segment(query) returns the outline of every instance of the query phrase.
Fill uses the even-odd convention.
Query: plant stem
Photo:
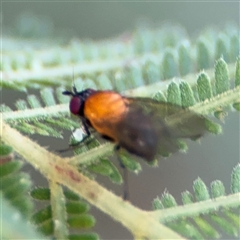
[[[87,178],[73,167],[69,165],[66,161],[58,156],[53,154],[40,146],[36,143],[21,134],[16,130],[12,128],[1,120],[0,119],[1,128],[2,130],[0,136],[5,143],[11,145],[14,149],[17,152],[21,155],[47,178],[52,181],[66,186],[84,198],[89,202],[116,220],[122,223],[134,236],[138,236],[142,238],[153,239],[182,239],[182,237],[170,229],[161,224],[156,220],[150,217],[148,213],[141,210],[135,207],[101,186],[96,182]]]

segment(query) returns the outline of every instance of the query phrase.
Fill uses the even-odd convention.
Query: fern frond
[[[95,220],[93,216],[88,213],[90,206],[85,202],[79,198],[79,196],[68,190],[62,190],[62,187],[55,183],[50,183],[50,189],[44,188],[36,188],[31,191],[31,195],[35,200],[49,202],[49,205],[36,212],[32,217],[32,222],[37,228],[40,232],[46,236],[54,236],[60,239],[69,239],[78,237],[80,239],[88,238],[93,239],[98,239],[98,235],[95,233],[89,233],[85,231],[92,228],[95,224]],[[72,235],[69,231],[74,229],[80,233]],[[70,229],[68,230],[67,225]]]
[[[231,105],[236,108],[239,100],[239,86],[229,90],[230,79],[238,72],[239,58],[235,69],[230,67],[231,72],[222,57],[216,62],[215,69],[208,73],[202,71],[195,79],[194,83],[192,79],[191,86],[187,81],[181,80],[177,80],[169,82],[165,80],[164,84],[168,84],[166,92],[162,92],[162,97],[171,103],[185,107],[190,107],[191,110],[200,114],[208,114],[214,112],[214,116],[218,118],[223,119],[226,114],[225,110],[227,106]],[[46,106],[45,108],[39,108],[40,103],[35,95],[28,96],[28,104],[35,108],[29,109],[26,101],[21,100],[17,101],[16,106],[20,109],[25,109],[13,112],[8,111],[4,113],[3,117],[11,126],[16,127],[19,131],[30,134],[36,133],[47,136],[62,137],[59,128],[72,129],[80,127],[78,123],[65,117],[68,108],[66,104],[55,105],[56,102],[55,97],[51,89],[45,89],[41,92],[42,100]],[[68,161],[72,164],[81,165],[81,170],[91,177],[91,172],[97,172],[101,174],[106,175],[115,182],[121,183],[120,173],[113,165],[111,171],[104,172],[101,166],[97,166],[99,163],[99,157],[105,157],[111,155],[112,144],[106,144],[101,147],[97,144],[92,146],[88,145],[77,149],[79,156],[74,157]],[[122,159],[126,159],[125,164],[128,169],[137,172],[141,169],[140,165],[129,156],[125,157],[122,154]],[[209,132],[216,134],[222,133],[221,126],[213,121],[206,119],[206,125]],[[184,110],[181,118],[178,112],[177,116],[173,116],[168,120],[174,124],[187,116]],[[151,93],[152,86],[157,84],[153,84],[146,86],[141,94],[143,95],[149,91]],[[187,146],[182,140],[178,146],[186,152]],[[141,91],[142,87],[130,91],[132,93]],[[56,96],[60,96],[60,88],[58,88]],[[83,168],[83,166],[88,166],[94,163],[93,167]],[[60,97],[56,100],[67,101]],[[94,151],[92,150],[85,152],[94,147]],[[155,95],[158,94],[155,87]],[[215,76],[210,78],[209,74]],[[235,75],[236,80],[239,75]],[[76,159],[81,159],[80,161]]]
[[[2,136],[4,141],[11,142],[11,145],[32,164],[35,168],[40,169],[43,174],[53,181],[69,187],[77,193],[85,198],[90,202],[119,221],[131,231],[134,235],[144,237],[148,236],[148,238],[161,238],[165,236],[175,239],[180,237],[178,234],[168,228],[157,222],[145,212],[142,211],[134,207],[128,202],[124,201],[105,189],[95,182],[86,177],[77,171],[74,167],[70,166],[66,160],[63,160],[59,157],[49,152],[35,143],[4,123],[2,123],[3,129]],[[236,200],[233,196],[232,200],[238,202],[239,195]],[[24,144],[19,144],[19,141],[26,143]],[[34,152],[30,150],[34,148]],[[204,206],[200,206],[204,209]],[[43,156],[48,156],[47,158]],[[27,148],[24,146],[27,145]]]
[[[171,82],[168,87],[165,95],[168,102],[186,107],[192,106],[191,108],[194,112],[198,112],[200,114],[208,114],[214,111],[215,116],[223,118],[222,109],[225,106],[232,105],[239,101],[239,88],[237,87],[229,91],[229,84],[228,69],[225,62],[221,59],[219,59],[216,64],[215,71],[215,81],[210,82],[209,77],[207,73],[200,73],[197,78],[196,85],[191,86],[185,81],[181,80],[179,85],[175,82]],[[80,155],[71,159],[70,162],[73,164],[88,165],[94,163],[98,164],[100,156],[109,156],[109,149],[113,149],[110,144],[106,144],[91,151]],[[70,128],[78,127],[78,123],[73,124],[68,122],[70,120],[64,117],[58,120],[50,118],[51,119],[46,118],[44,124],[47,125],[39,128],[43,132],[48,126],[46,122],[59,127],[59,122],[63,125]],[[221,133],[221,126],[211,121],[206,120],[206,124],[209,131],[215,134]],[[129,158],[121,157],[124,159],[128,159],[125,166],[135,165],[139,165],[134,167],[126,167],[135,171],[140,171],[139,164]],[[119,179],[119,172],[112,169],[108,175],[111,179]],[[49,114],[55,116],[55,113],[60,116],[60,111],[54,111],[54,106],[43,109],[43,111],[48,109]],[[173,116],[171,120],[173,124],[182,119],[179,115]],[[103,173],[101,167],[93,166],[94,171],[106,175],[107,173]],[[228,86],[220,91],[217,86]],[[182,143],[181,149],[187,149],[186,145]],[[52,134],[50,128],[47,132],[54,136],[54,131]],[[12,116],[8,113],[6,120]],[[187,117],[184,111],[182,117]],[[83,151],[79,147],[78,152]],[[22,113],[18,116],[23,117]],[[34,110],[30,110],[29,112],[34,112]],[[67,109],[65,105],[63,109]],[[22,125],[18,124],[18,128]],[[116,174],[112,175],[114,171]],[[40,119],[45,117],[41,116]],[[80,161],[76,159],[82,159]],[[66,126],[64,123],[67,122]],[[87,149],[93,148],[91,147]]]
[[[21,213],[22,217],[27,218],[30,216],[33,210],[33,203],[30,198],[27,194],[32,184],[31,180],[29,175],[21,171],[23,166],[23,162],[19,159],[15,157],[14,153],[12,148],[4,144],[0,144],[0,178],[1,182],[0,189],[2,196],[14,207]]]
[[[185,206],[178,206],[173,196],[167,192],[163,193],[161,199],[157,198],[153,200],[153,207],[155,211],[148,213],[153,217],[162,223],[188,238],[200,239],[209,238],[218,238],[221,236],[220,231],[221,231],[231,236],[237,236],[240,227],[239,223],[240,219],[239,210],[240,204],[239,200],[240,186],[240,163],[232,170],[231,187],[231,194],[226,196],[224,184],[218,180],[211,183],[211,194],[203,181],[199,178],[193,182],[193,188],[194,194],[192,194],[188,191],[182,192],[182,201]]]
[[[81,84],[89,83],[88,87],[95,87],[99,89],[110,89],[114,87],[121,91],[158,81],[161,79],[166,79],[177,76],[184,76],[193,71],[205,69],[213,67],[214,59],[218,58],[223,56],[224,60],[230,63],[235,61],[238,51],[234,52],[235,49],[239,49],[239,43],[236,26],[232,26],[230,33],[226,36],[225,29],[216,35],[220,38],[211,36],[211,45],[209,42],[209,33],[202,33],[195,42],[188,38],[184,29],[171,25],[172,33],[165,27],[154,30],[142,29],[133,34],[129,41],[125,42],[120,39],[113,39],[103,43],[99,42],[84,43],[76,40],[70,43],[66,46],[61,46],[50,49],[38,51],[33,50],[29,53],[21,53],[21,59],[16,58],[17,52],[6,51],[3,57],[4,61],[2,67],[3,75],[2,86],[17,89],[26,89],[26,87],[57,86],[66,86],[71,83],[73,68],[76,77],[81,79]],[[38,62],[39,67],[31,68],[31,65],[20,63],[24,57],[26,62]],[[149,73],[147,62],[151,62],[151,72],[156,73],[157,78],[147,77]],[[161,43],[156,43],[156,37],[161,36]],[[18,65],[18,71],[13,71],[16,65]],[[104,75],[104,85],[102,81],[103,77],[99,77]],[[232,44],[230,49],[229,44],[230,40]],[[124,81],[124,85],[120,83]]]
[[[72,158],[63,159],[43,148],[19,132],[31,134],[37,133],[43,135],[61,137],[61,128],[70,130],[79,127],[79,123],[69,118],[68,98],[62,95],[63,89],[72,85],[72,74],[74,68],[75,84],[79,89],[89,87],[100,89],[117,89],[127,95],[134,96],[152,96],[158,100],[171,102],[188,108],[195,112],[203,115],[212,114],[219,119],[224,119],[226,113],[234,109],[240,110],[239,92],[240,76],[239,39],[238,26],[227,26],[216,34],[213,29],[204,31],[196,40],[189,39],[183,27],[170,25],[156,30],[140,28],[126,40],[121,38],[100,42],[86,42],[75,40],[67,44],[60,43],[47,45],[43,42],[40,49],[35,48],[36,41],[27,42],[32,46],[31,50],[21,49],[18,44],[21,40],[8,39],[8,43],[14,42],[10,48],[3,49],[2,76],[1,87],[26,91],[31,88],[41,88],[40,98],[32,94],[16,102],[17,112],[5,105],[0,105],[1,113],[0,119],[2,128],[1,139],[10,145],[48,179],[50,187],[47,191],[36,190],[32,195],[52,202],[51,204],[34,215],[33,220],[42,231],[57,238],[82,239],[98,239],[96,234],[78,236],[69,234],[68,224],[74,227],[91,226],[95,223],[91,215],[84,215],[84,208],[78,196],[81,196],[128,228],[136,239],[144,239],[181,238],[179,234],[198,239],[205,237],[214,238],[220,237],[216,225],[230,235],[235,235],[238,227],[239,216],[231,209],[239,207],[239,169],[232,173],[232,194],[225,196],[225,188],[220,181],[212,182],[211,195],[202,180],[198,179],[194,184],[194,194],[187,192],[183,193],[183,203],[188,206],[179,207],[173,197],[166,192],[161,200],[154,203],[162,211],[148,213],[137,208],[118,197],[91,179],[94,172],[107,176],[115,183],[122,183],[121,175],[115,166],[107,159],[114,151],[113,145],[109,143],[100,145],[98,141],[91,141],[78,150],[80,154]],[[141,168],[140,164],[122,152],[122,157],[125,167],[137,173]],[[216,134],[221,133],[221,126],[210,120],[205,120],[209,132]],[[69,200],[59,183],[78,194]],[[187,116],[185,111],[182,115],[170,116],[169,121],[173,124]],[[188,146],[183,142],[178,142],[182,150]],[[83,217],[72,216],[76,212]],[[22,46],[26,46],[26,42],[22,42]],[[201,214],[206,215],[207,220]]]

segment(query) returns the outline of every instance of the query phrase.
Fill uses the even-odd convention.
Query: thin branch
[[[11,120],[22,120],[27,119],[29,120],[38,118],[56,117],[63,113],[65,114],[70,111],[69,110],[68,104],[58,104],[60,105],[56,105],[42,108],[38,108],[22,110],[10,112],[4,112],[1,117],[2,119],[6,121]]]
[[[12,146],[16,152],[23,156],[26,160],[42,173],[45,177],[54,182],[57,182],[67,187],[84,198],[92,204],[116,220],[120,222],[135,235],[141,236],[142,238],[155,239],[182,239],[182,237],[152,218],[145,212],[135,207],[101,186],[96,182],[87,178],[73,167],[68,164],[65,160],[51,153],[17,131],[5,123],[4,123],[1,118],[0,123],[2,131],[1,131],[0,135],[3,141]]]
[[[166,221],[173,220],[179,218],[196,216],[197,215],[216,211],[220,208],[223,207],[221,208],[235,207],[240,205],[240,193],[230,195],[226,196],[199,202],[194,203],[181,206],[179,206],[167,209],[163,209],[150,212],[149,213],[150,216],[159,221],[163,223],[168,222]]]
[[[50,117],[56,117],[61,114],[65,114],[69,111],[68,104],[61,104],[57,105],[48,107],[32,109],[28,109],[21,111],[5,112],[3,115],[3,119],[7,121],[12,120],[31,119],[45,117],[43,118]],[[161,89],[162,93],[166,90],[169,84],[171,83],[172,79],[171,79],[145,86],[140,87],[130,90],[125,91],[123,94],[131,96],[150,96],[156,93],[156,89]],[[209,109],[207,102],[203,102],[205,103],[200,103],[193,106],[192,110],[197,112],[201,114],[205,114],[209,112]],[[184,77],[184,80],[188,82],[191,85],[196,84],[196,78],[195,74],[189,74]],[[223,99],[221,94],[217,96],[219,96],[217,101],[211,100],[212,104],[214,103],[213,109],[216,106],[222,105],[217,103],[222,98],[221,102],[223,105],[226,100],[226,95]],[[234,77],[235,71],[235,65],[233,64],[228,65],[229,69],[230,78]],[[210,69],[205,71],[210,77],[213,81],[214,77],[214,69]],[[227,100],[231,105],[231,97]],[[238,92],[240,88],[236,88],[237,89],[232,91]],[[232,90],[229,90],[226,94],[230,94]],[[198,106],[202,104],[203,109],[201,110],[200,106]],[[206,112],[204,109],[208,109]],[[75,72],[75,67],[74,70]]]
[[[49,186],[51,193],[51,202],[52,216],[54,227],[54,235],[56,238],[57,239],[67,239],[68,234],[66,210],[65,200],[62,188],[58,183],[51,181],[49,181]]]
[[[8,72],[1,72],[3,81],[13,82],[16,80],[27,81],[29,80],[44,79],[45,82],[48,78],[51,84],[52,83],[51,79],[55,79],[67,77],[72,76],[72,72],[74,67],[74,72],[76,75],[85,74],[92,74],[95,72],[104,72],[116,69],[121,69],[133,62],[136,63],[142,63],[149,59],[159,61],[159,54],[151,54],[147,53],[141,57],[131,56],[127,57],[124,59],[115,59],[105,60],[99,61],[99,60],[86,63],[82,62],[78,64],[70,64],[62,66],[62,65],[55,67],[43,68],[39,70],[34,69],[32,70],[23,70]]]

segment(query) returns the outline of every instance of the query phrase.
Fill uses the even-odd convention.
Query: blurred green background
[[[23,13],[30,13],[42,17],[43,21],[50,19],[48,27],[43,30],[51,32],[53,28],[79,38],[104,39],[120,35],[126,31],[132,31],[138,22],[147,19],[153,26],[157,26],[164,22],[173,22],[178,23],[186,29],[189,35],[193,36],[206,27],[215,25],[221,28],[226,22],[231,21],[239,25],[239,17],[240,3],[227,1],[213,1],[209,2],[203,1],[171,1],[167,2],[139,1],[77,1],[73,2],[67,1],[60,2],[56,1],[46,2],[34,1],[30,2],[16,1],[1,2],[2,10],[2,21],[3,33],[10,28],[14,29],[19,25],[18,16]],[[183,154],[179,153],[165,160],[159,161],[159,168],[152,168],[142,164],[144,171],[138,175],[130,174],[129,185],[131,202],[139,207],[147,210],[151,210],[151,202],[157,195],[161,195],[166,189],[181,203],[181,192],[185,190],[192,191],[192,183],[198,176],[202,178],[209,187],[212,180],[218,179],[222,180],[227,188],[227,193],[230,193],[230,176],[232,169],[239,160],[239,115],[236,113],[230,113],[223,128],[224,135],[217,136],[209,135],[202,140],[201,144],[193,143],[189,143],[189,150],[187,154]],[[96,209],[92,210],[97,219],[97,224],[94,230],[99,234],[102,239],[131,239],[130,233],[119,224],[113,221],[107,216],[103,214]],[[111,189],[120,195],[122,191],[121,187],[111,184],[107,179],[99,178],[103,185]],[[44,145],[59,146],[59,140],[51,139],[46,141],[45,137]],[[36,181],[39,186],[46,182],[37,176]],[[66,141],[62,146],[66,146],[68,139]],[[30,170],[32,175],[36,175],[32,170]],[[228,237],[223,235],[223,240]],[[44,141],[40,137],[39,142]]]
[[[29,12],[51,18],[56,29],[66,29],[73,30],[78,37],[83,38],[87,38],[102,39],[118,35],[127,30],[132,30],[136,23],[142,18],[147,19],[153,23],[157,24],[166,21],[170,21],[178,23],[184,26],[190,35],[202,29],[206,26],[213,25],[220,25],[226,23],[226,21],[233,21],[239,24],[239,3],[231,1],[162,1],[157,2],[151,1],[73,1],[75,2],[67,1],[33,1],[29,2],[25,1],[8,1],[2,2],[3,22],[4,26],[11,26],[15,23],[17,15],[24,12]]]

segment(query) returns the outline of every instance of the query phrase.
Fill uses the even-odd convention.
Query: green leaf
[[[211,183],[211,189],[212,197],[215,198],[222,196],[226,195],[225,194],[225,188],[222,182],[218,180],[217,180]]]
[[[198,179],[194,181],[193,188],[197,201],[203,201],[209,199],[210,197],[208,190],[204,182],[199,178]]]
[[[38,225],[45,222],[45,221],[50,220],[51,220],[52,217],[51,206],[48,206],[40,210],[33,215],[31,220],[34,224]]]
[[[33,189],[30,193],[30,194],[34,199],[39,200],[50,200],[50,192],[49,188],[37,188]]]
[[[83,215],[69,217],[68,219],[68,223],[71,228],[76,229],[87,229],[92,228],[95,224],[95,220],[91,215],[85,214],[81,214]]]
[[[230,88],[229,78],[229,74],[226,62],[221,58],[216,62],[215,71],[215,76],[216,84],[215,82],[216,92],[218,94],[220,94],[226,91]]]
[[[235,86],[240,86],[240,55],[237,59],[236,66],[235,81]]]
[[[189,107],[194,105],[195,103],[194,95],[192,90],[190,86],[187,82],[181,81],[183,82],[181,82],[179,87],[180,87],[181,96],[182,106],[185,107]]]
[[[153,210],[159,210],[164,208],[164,207],[160,199],[158,198],[160,197],[158,197],[154,199],[152,203],[152,206]]]
[[[240,164],[238,164],[233,170],[231,176],[231,189],[232,193],[236,193],[240,192]]]
[[[22,167],[23,166],[23,162],[21,161],[12,161],[8,162],[4,164],[0,165],[0,177],[2,177],[6,176],[10,174],[14,174],[19,171]]]
[[[213,96],[212,91],[212,89],[209,76],[206,73],[202,72],[198,75],[197,81],[197,85],[199,100],[201,101],[205,101],[203,100],[209,99]]]
[[[121,184],[122,182],[122,178],[117,168],[107,159],[100,159],[100,162],[89,166],[88,169],[96,173],[98,173],[102,175],[107,176],[110,178],[113,183]]]
[[[79,214],[86,213],[90,209],[89,205],[84,202],[67,202],[66,205],[66,210],[68,214]]]
[[[99,238],[97,234],[93,233],[86,233],[84,234],[75,234],[69,235],[68,239],[71,240],[98,240]]]
[[[179,87],[175,82],[171,82],[168,87],[167,92],[167,102],[180,106],[181,106],[181,95]]]
[[[193,195],[188,191],[186,191],[182,193],[182,200],[183,204],[188,204],[193,203]]]
[[[172,207],[177,206],[176,200],[175,199],[172,195],[167,192],[163,193],[163,194],[161,198],[161,201],[164,207],[164,208],[168,208]]]
[[[196,45],[197,53],[197,65],[198,63],[197,69],[200,70],[206,69],[210,67],[211,61],[211,54],[209,48],[209,44],[204,38],[198,40]]]
[[[178,69],[177,64],[175,58],[174,52],[170,50],[166,50],[163,57],[162,66],[163,75],[164,79],[168,79],[172,78],[176,76],[178,76]]]
[[[1,144],[0,147],[0,156],[5,156],[9,154],[13,151],[12,147],[4,144]]]
[[[186,40],[180,45],[178,50],[179,54],[179,71],[181,76],[182,76],[186,75],[192,71],[193,67],[191,54],[190,49],[191,49],[189,41]]]

